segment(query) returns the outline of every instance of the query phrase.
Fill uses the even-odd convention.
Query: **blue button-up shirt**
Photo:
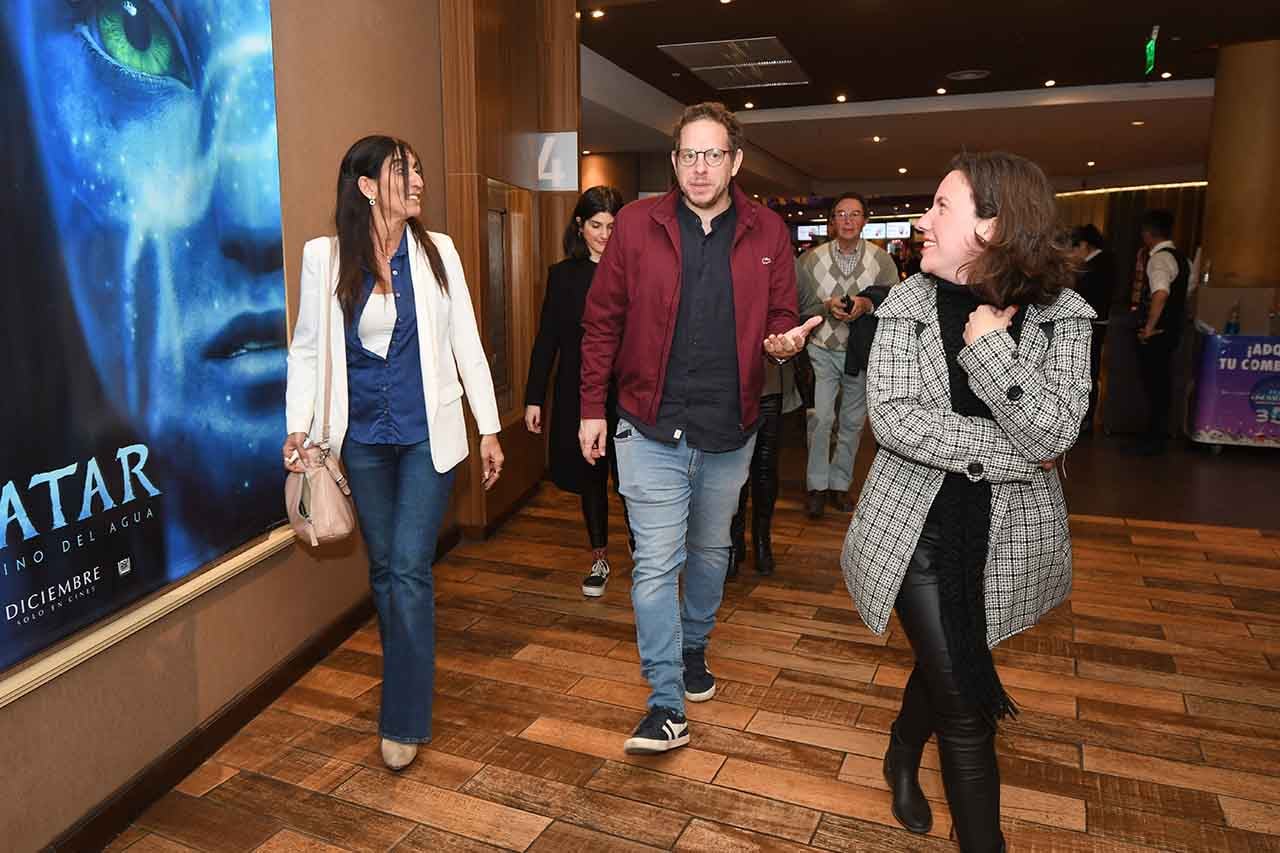
[[[371,296],[375,282],[373,274],[366,271],[354,321],[345,328],[350,418],[347,436],[363,444],[415,444],[427,439],[428,432],[414,292],[408,253],[408,231],[390,261],[392,287],[395,297],[397,315],[386,359],[363,347],[359,337],[359,320]]]

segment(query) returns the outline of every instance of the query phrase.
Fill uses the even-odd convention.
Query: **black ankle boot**
[[[923,746],[913,747],[904,743],[898,736],[895,723],[891,729],[889,746],[884,758],[883,773],[892,795],[892,814],[903,827],[916,834],[926,834],[931,830],[933,823],[931,808],[919,784],[918,775]]]
[[[755,567],[756,573],[762,576],[769,576],[774,573],[775,561],[772,553],[770,532],[767,527],[762,529],[756,526],[753,530],[753,543]]]

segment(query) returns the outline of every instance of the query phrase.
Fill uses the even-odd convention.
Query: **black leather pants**
[[[913,746],[923,745],[933,733],[937,733],[944,787],[962,853],[998,853],[1004,844],[999,822],[1000,784],[995,749],[995,728],[960,691],[952,667],[941,618],[941,606],[935,560],[938,549],[938,530],[933,524],[927,523],[910,563],[896,602],[896,610],[916,658],[896,725],[900,739]]]
[[[782,395],[774,394],[760,398],[760,424],[750,466],[748,479],[741,490],[738,508],[732,523],[732,529],[739,537],[745,528],[745,515],[749,495],[752,509],[752,534],[754,543],[770,543],[771,523],[779,489],[779,462]]]

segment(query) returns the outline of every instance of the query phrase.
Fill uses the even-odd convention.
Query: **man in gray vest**
[[[890,286],[898,282],[897,268],[885,250],[861,238],[867,215],[865,199],[857,192],[848,192],[837,198],[829,217],[829,229],[834,239],[805,253],[797,262],[797,286],[801,318],[822,317],[824,321],[810,336],[806,348],[815,376],[814,410],[809,422],[806,509],[810,518],[821,517],[826,498],[841,512],[852,512],[853,506],[848,496],[859,439],[866,417],[866,371],[851,376],[844,372],[851,322],[875,309],[870,299],[858,294],[872,285]],[[831,449],[832,430],[837,418],[837,396],[840,396],[837,440],[834,456]]]

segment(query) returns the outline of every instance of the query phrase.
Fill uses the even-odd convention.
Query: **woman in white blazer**
[[[497,436],[500,422],[490,373],[458,255],[449,236],[426,231],[419,218],[424,185],[418,158],[407,142],[385,136],[368,136],[354,143],[342,160],[337,186],[336,237],[313,238],[304,248],[299,311],[289,352],[286,412],[288,434],[282,449],[286,468],[302,470],[294,451],[323,440],[326,363],[332,361],[332,383],[329,398],[329,449],[344,462],[370,561],[370,581],[377,611],[384,661],[380,726],[382,757],[390,769],[400,770],[414,759],[419,744],[430,740],[434,665],[434,599],[432,561],[453,481],[453,470],[469,453],[462,404],[464,388],[481,435],[485,490],[494,486],[504,461]]]

